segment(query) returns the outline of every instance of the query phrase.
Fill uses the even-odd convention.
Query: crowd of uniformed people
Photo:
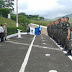
[[[63,46],[63,49],[67,51],[67,55],[72,55],[71,52],[72,48],[71,43],[71,32],[70,23],[68,22],[69,18],[67,17],[63,17],[59,19],[49,24],[48,23],[47,30],[49,37],[50,37],[58,43],[58,46],[59,44],[62,48]]]

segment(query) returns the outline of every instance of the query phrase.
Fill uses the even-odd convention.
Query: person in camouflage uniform
[[[67,52],[68,50],[67,55],[71,55],[71,49],[72,51],[71,42],[71,37],[70,24],[68,21],[70,19],[67,17],[62,17],[62,18],[55,21],[48,25],[47,30],[49,36],[53,39],[61,46],[65,49],[63,50],[67,50]]]

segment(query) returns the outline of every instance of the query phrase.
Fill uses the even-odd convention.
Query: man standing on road
[[[30,29],[28,25],[26,25],[27,34],[29,34]]]
[[[2,23],[0,27],[1,38],[1,42],[5,41],[4,40],[4,31]]]
[[[7,40],[7,24],[5,23],[3,27],[4,28],[4,32],[5,40]]]
[[[70,23],[68,22],[69,18],[67,17],[65,17],[65,25],[63,26],[64,28],[63,27],[63,32],[65,32],[65,37],[66,37],[65,41],[65,45],[68,50],[67,55],[71,55],[71,49],[72,51],[71,42],[71,34],[70,27]]]
[[[41,26],[39,24],[39,34],[41,34]]]

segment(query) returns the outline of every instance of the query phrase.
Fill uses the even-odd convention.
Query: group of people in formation
[[[5,42],[3,41],[7,40],[7,25],[6,22],[3,26],[1,23],[0,28],[0,37],[1,41],[0,42]]]
[[[67,51],[67,54],[65,55],[72,55],[71,52],[72,48],[71,43],[71,29],[69,21],[68,23],[69,19],[68,17],[63,17],[59,19],[49,24],[48,23],[47,29],[48,35],[54,40],[59,44],[57,45],[61,45],[59,46],[63,47],[63,49]]]

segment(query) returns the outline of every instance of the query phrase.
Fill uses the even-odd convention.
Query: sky
[[[58,17],[59,17],[72,13],[72,0],[18,0],[18,10],[19,14],[21,12],[23,12],[29,15],[29,14],[32,15],[37,15],[45,17],[43,18],[52,19]],[[15,6],[14,4],[15,12],[16,14],[16,0],[14,2]]]

